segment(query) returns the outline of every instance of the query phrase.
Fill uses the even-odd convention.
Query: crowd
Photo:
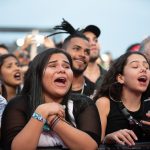
[[[135,45],[129,47],[121,56],[114,60],[111,59],[106,69],[100,53],[101,47],[101,43],[99,39],[101,31],[96,25],[89,25],[82,29],[75,29],[70,23],[63,19],[62,23],[54,27],[55,33],[48,35],[43,39],[44,41],[39,52],[36,46],[37,43],[28,37],[23,45],[14,53],[10,53],[7,47],[3,44],[0,45],[0,125],[0,140],[1,148],[5,150],[11,150],[60,149],[85,150],[95,150],[101,148],[101,145],[126,145],[132,147],[141,142],[150,142],[150,52],[150,37],[147,38],[137,45],[135,51]],[[63,33],[69,34],[58,47],[51,38],[55,34],[61,34]]]

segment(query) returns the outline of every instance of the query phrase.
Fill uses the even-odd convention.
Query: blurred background
[[[101,44],[101,55],[105,56],[105,53],[110,53],[114,59],[119,56],[126,51],[127,48],[132,44],[141,42],[146,36],[150,35],[150,10],[149,8],[150,4],[150,0],[77,0],[73,1],[69,0],[24,0],[0,0],[0,43],[4,43],[9,47],[10,51],[15,51],[18,47],[22,46],[24,41],[27,36],[36,35],[36,38],[33,40],[38,40],[40,45],[43,41],[43,37],[53,32],[52,27],[61,23],[63,18],[70,22],[75,28],[82,28],[90,24],[93,24],[97,26],[101,29],[101,35],[99,39]],[[53,37],[53,39],[57,44],[63,39],[65,35],[58,35]]]

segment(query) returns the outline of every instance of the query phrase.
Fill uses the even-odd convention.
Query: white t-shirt
[[[0,95],[0,128],[1,126],[1,121],[2,115],[6,105],[7,105],[7,102],[5,98]]]

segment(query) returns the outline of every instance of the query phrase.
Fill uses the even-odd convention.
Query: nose
[[[14,65],[14,69],[17,70],[21,70],[21,67],[15,64]]]
[[[142,68],[141,66],[140,72],[146,72],[147,69],[143,66]]]
[[[80,51],[80,56],[85,58],[85,50],[84,49]]]
[[[92,45],[96,45],[96,42],[93,40],[91,40],[90,43]]]
[[[58,72],[60,73],[64,73],[65,72],[65,68],[64,67],[60,65],[58,68]]]

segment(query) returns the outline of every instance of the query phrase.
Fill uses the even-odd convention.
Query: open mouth
[[[147,81],[147,77],[146,76],[142,76],[138,78],[138,81],[144,83]]]
[[[21,80],[21,73],[18,72],[14,74],[14,78],[17,80]]]
[[[54,83],[55,81],[55,83],[64,84],[66,83],[66,78],[62,77],[55,79]]]

